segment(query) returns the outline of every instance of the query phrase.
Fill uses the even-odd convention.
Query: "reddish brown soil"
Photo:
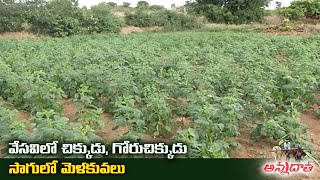
[[[267,141],[261,141],[255,142],[255,141],[251,139],[250,135],[252,131],[257,127],[253,124],[248,122],[244,122],[241,124],[244,128],[240,128],[240,134],[236,139],[239,145],[239,147],[235,150],[235,154],[231,157],[236,158],[273,158],[272,154],[268,151],[272,150],[272,147],[278,144],[275,142],[272,143]]]
[[[301,120],[302,123],[307,125],[308,126],[308,130],[307,130],[309,138],[311,142],[316,150],[316,151],[320,152],[320,118],[319,118],[315,115],[312,113],[308,111],[307,111],[303,113]]]
[[[72,101],[73,100],[69,99],[67,100],[63,100],[60,102],[63,106],[64,108],[63,112],[64,111],[65,118],[66,116],[71,122],[74,121],[74,117],[75,117],[77,111],[76,106]]]
[[[130,26],[122,28],[121,33],[123,34],[127,34],[139,32],[143,32],[143,29],[138,27]]]
[[[309,111],[305,111],[307,112],[304,112],[301,118],[301,121],[302,123],[307,125],[308,127],[307,133],[312,144],[313,144],[313,148],[319,153],[320,153],[320,118],[319,118],[310,112]],[[320,168],[318,167],[316,167],[316,169],[314,173],[309,177],[299,178],[302,179],[319,180],[320,178]]]
[[[105,139],[110,142],[118,140],[120,136],[128,132],[129,131],[129,127],[120,127],[116,129],[112,129],[114,128],[114,126],[111,120],[112,120],[112,116],[108,114],[103,114],[102,117],[104,124],[104,130],[102,132],[98,132],[97,134]]]
[[[315,25],[320,23],[320,20],[316,19],[307,18],[305,19],[300,20],[302,23],[307,24],[311,24]]]
[[[154,138],[154,137],[150,135],[145,134],[141,136],[143,136],[143,141],[149,143],[165,143],[170,144],[172,141],[170,139],[162,138]]]
[[[19,111],[17,115],[13,118],[13,120],[18,121],[24,120],[28,120],[32,117],[31,116],[30,112],[23,111]]]
[[[313,33],[307,28],[298,28],[300,29],[296,29],[291,31],[287,31],[271,30],[272,29],[266,30],[266,33],[274,35],[290,35],[299,36],[312,35]]]

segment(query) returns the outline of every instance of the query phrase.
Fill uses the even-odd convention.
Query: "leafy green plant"
[[[260,137],[265,138],[273,138],[274,140],[278,140],[280,139],[287,134],[289,134],[288,138],[297,143],[304,141],[306,139],[301,139],[301,135],[306,134],[306,126],[300,123],[299,120],[294,118],[288,117],[284,115],[280,115],[266,120],[261,124],[259,124],[256,130],[257,131],[253,133],[254,136],[258,134],[259,134]]]
[[[135,107],[135,101],[133,96],[123,96],[121,97],[117,97],[116,101],[114,103],[115,108],[114,113],[115,118],[114,121],[116,127],[122,126],[128,124],[129,124],[133,125],[133,129],[134,128],[141,132],[145,132],[146,130],[146,123],[142,118],[143,114],[142,111]]]
[[[91,91],[88,86],[82,85],[81,85],[79,91],[78,89],[78,93],[75,94],[75,100],[77,108],[76,119],[77,121],[81,123],[83,127],[80,128],[83,129],[88,129],[89,131],[96,132],[93,130],[101,130],[104,128],[104,124],[101,118],[101,116],[103,112],[102,108],[98,108],[91,104],[93,103],[94,98],[88,95]],[[92,128],[92,130],[89,129]]]
[[[274,30],[285,31],[291,31],[296,29],[296,26],[292,23],[291,23],[289,19],[284,19],[284,23],[280,25],[275,25],[270,28]]]
[[[1,124],[0,129],[0,142],[1,144],[6,143],[10,141],[15,138],[22,137],[28,137],[28,132],[26,131],[26,127],[25,122],[13,122],[13,119],[17,112],[16,110],[12,110],[5,107],[3,103],[0,103],[0,120]]]
[[[317,101],[314,96],[320,91],[319,36],[301,37],[272,36],[250,33],[219,32],[215,33],[201,32],[177,32],[168,33],[137,34],[128,36],[103,34],[58,38],[47,38],[37,41],[0,40],[0,93],[3,100],[12,107],[0,109],[3,133],[1,137],[2,142],[18,138],[20,133],[22,139],[28,137],[28,141],[49,141],[54,139],[64,142],[88,142],[100,141],[104,142],[106,138],[99,137],[102,128],[106,129],[101,118],[102,113],[109,113],[112,117],[113,129],[125,127],[130,131],[123,137],[138,141],[144,141],[144,135],[184,142],[190,146],[188,157],[227,157],[236,145],[235,141],[240,132],[242,121],[249,121],[257,126],[253,137],[266,139],[272,142],[286,133],[292,140],[305,143],[305,128],[298,120],[304,110],[310,109]],[[14,109],[32,112],[30,121],[11,122],[13,113],[7,109]],[[70,120],[66,118],[61,105],[67,100],[76,103],[76,116]]]
[[[127,13],[125,18],[126,20],[126,24],[128,25],[140,27],[147,27],[156,26],[157,24],[153,21],[152,16],[150,13],[145,12],[141,11],[138,11],[134,13]]]
[[[294,8],[289,7],[285,8],[281,8],[279,11],[280,14],[284,16],[284,17],[289,19],[292,20],[299,20],[303,18],[304,16],[304,10],[300,8],[296,8],[296,9]]]
[[[155,93],[157,94],[151,94],[146,98],[145,99],[146,103],[145,107],[143,111],[145,116],[144,117],[148,131],[152,133],[156,137],[160,135],[162,135],[167,136],[169,132],[173,130],[172,122],[169,121],[172,119],[172,113],[170,107],[167,102],[166,100],[166,96],[161,94]]]
[[[305,16],[306,17],[310,18],[319,19],[320,15],[320,4],[318,0],[304,0],[300,1],[295,1],[291,4],[290,8],[291,7],[295,9],[303,9]]]
[[[84,27],[83,31],[89,33],[119,33],[124,24],[119,18],[114,15],[113,16],[112,7],[108,4],[104,3],[100,3],[100,4],[91,7],[90,11],[86,12],[85,19],[82,26]]]

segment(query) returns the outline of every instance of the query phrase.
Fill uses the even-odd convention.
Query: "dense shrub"
[[[117,3],[112,2],[108,2],[107,4],[114,8],[115,7],[117,7]]]
[[[112,6],[106,3],[102,3],[92,7],[90,10],[83,8],[79,8],[77,2],[72,0],[52,0],[38,8],[33,9],[31,13],[27,13],[29,14],[28,23],[32,24],[31,25],[31,30],[37,33],[44,34],[56,37],[70,36],[71,35],[86,33],[94,33],[111,32],[116,33],[120,31],[123,24],[119,19],[111,13]]]
[[[187,16],[183,14],[176,13],[171,11],[162,11],[158,16],[162,18],[158,18],[158,22],[162,23],[164,23],[159,25],[163,25],[165,29],[174,31],[178,30],[193,29],[198,28],[200,27],[200,23],[198,22],[196,17],[191,16]],[[164,21],[161,21],[162,20]]]
[[[228,17],[229,15],[221,8],[215,5],[207,4],[209,5],[198,6],[194,9],[193,10],[197,13],[203,15],[208,18],[211,22],[220,23],[224,23]]]
[[[86,15],[86,19],[82,22],[84,22],[83,26],[86,28],[84,32],[91,33],[98,33],[107,32],[116,33],[120,32],[120,31],[124,24],[120,19],[113,14],[112,13],[112,6],[106,3],[101,3],[97,5],[92,7],[91,7],[90,11],[88,11]]]
[[[127,13],[125,19],[127,25],[139,27],[149,27],[157,25],[153,18],[152,14],[144,11],[138,11],[134,13]]]
[[[3,32],[13,32],[22,31],[23,29],[23,25],[22,27],[23,21],[20,17],[10,16],[2,16],[0,13],[0,33]]]
[[[291,20],[298,20],[304,18],[320,19],[320,1],[318,0],[302,0],[300,1],[293,1],[289,7],[282,8],[278,10],[280,14],[287,18]]]
[[[119,32],[124,23],[118,18],[111,13],[112,6],[106,3],[102,3],[88,10],[84,8],[79,8],[76,0],[59,0],[43,1],[43,0],[19,2],[9,1],[5,3],[0,0],[0,32],[13,32],[25,30],[30,30],[36,33],[48,35],[56,37],[70,36],[71,35],[84,33]]]
[[[120,19],[114,16],[106,16],[102,17],[92,16],[88,16],[84,22],[84,28],[82,29],[82,33],[100,33],[107,32],[116,33],[120,32],[124,24]]]
[[[187,6],[188,11],[197,14],[207,17],[208,20],[215,23],[239,24],[255,22],[261,22],[265,16],[265,12],[264,7],[268,4],[268,0],[254,0],[256,1],[248,0],[235,1],[225,0],[214,0],[216,1],[208,0],[198,0],[193,3],[188,3]]]
[[[186,15],[167,10],[150,12],[144,11],[138,11],[134,13],[126,14],[126,21],[127,25],[135,26],[139,27],[143,27],[160,26],[166,28],[164,29],[173,30],[178,30],[191,29],[195,28],[200,27],[200,24],[195,17],[191,16],[186,16]]]
[[[160,10],[165,10],[165,7],[157,5],[153,5],[148,8],[151,10],[157,11]]]
[[[82,12],[75,2],[68,0],[54,0],[50,2],[43,7],[37,9],[30,18],[29,22],[32,26],[32,30],[38,33],[45,34],[57,37],[68,36],[76,34],[80,32],[81,26],[81,21],[85,18]]]
[[[24,14],[26,11],[26,7],[24,7],[19,4],[7,2],[7,3],[0,1],[0,32],[9,32],[7,31],[14,32],[23,30],[23,24],[26,20]]]
[[[31,18],[30,22],[32,26],[32,30],[37,33],[42,34],[50,35],[55,37],[59,37],[68,36],[76,34],[80,31],[80,23],[78,19],[71,17],[65,17],[60,15],[56,15],[48,11],[43,11],[38,13],[42,15],[43,16],[35,16]]]
[[[284,16],[284,17],[289,19],[292,20],[298,20],[304,17],[304,10],[300,8],[296,8],[286,7],[288,8],[283,8],[279,10],[279,13]]]
[[[126,2],[125,3],[124,1],[122,6],[127,8],[130,7],[130,3]]]
[[[137,8],[148,8],[150,6],[148,2],[146,1],[139,1],[137,4]]]
[[[293,1],[291,4],[290,8],[294,9],[303,10],[304,12],[305,17],[310,18],[319,19],[320,17],[320,1],[318,0],[303,0],[301,1]]]
[[[196,13],[205,16],[210,22],[217,23],[236,24],[249,23],[255,21],[259,21],[263,15],[254,15],[255,12],[253,12],[249,13],[246,9],[242,10],[238,10],[237,12],[232,12],[225,8],[222,8],[219,6],[211,4],[207,4],[205,5],[201,5],[197,6],[192,10]]]

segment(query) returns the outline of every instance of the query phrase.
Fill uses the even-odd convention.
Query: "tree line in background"
[[[276,10],[270,12],[265,9],[270,3],[273,0],[208,0],[197,0],[191,3],[189,2],[185,5],[188,9],[188,12],[204,16],[211,22],[217,23],[236,24],[241,24],[255,22],[263,22],[265,16],[272,14],[277,14],[282,16],[290,20],[299,20],[303,18],[320,19],[320,0],[297,0],[293,1],[289,7],[281,7],[281,2],[275,1],[277,6]]]
[[[120,32],[121,28],[127,25],[131,25],[140,27],[161,26],[169,30],[179,30],[195,28],[199,25],[195,17],[187,16],[183,14],[168,10],[161,6],[151,6],[145,1],[139,1],[136,8],[130,8],[130,3],[125,3],[121,6],[119,6],[115,3],[103,3],[93,6],[89,9],[85,7],[80,8],[77,0],[52,0],[48,1],[42,0],[22,0],[18,1],[12,0],[0,0],[0,32],[9,32],[30,31],[38,34],[42,34],[57,37],[61,37],[79,34],[86,34],[107,32],[116,33]],[[125,12],[125,19],[115,15],[116,11]]]
[[[105,31],[110,32],[118,32],[122,25],[121,21],[112,14],[110,6],[106,4],[99,4],[98,6],[94,6],[89,10],[85,8],[79,8],[77,0],[54,0],[50,1],[40,0],[26,0],[17,2],[13,0],[0,0],[0,32],[13,32],[25,30],[29,30],[33,32],[54,36],[66,36],[83,33],[101,32]]]
[[[194,2],[187,2],[185,6],[174,11],[168,10],[162,6],[152,5],[145,1],[139,1],[135,8],[130,7],[131,3],[125,2],[119,6],[115,2],[101,3],[90,8],[80,7],[77,0],[52,0],[48,1],[42,0],[0,0],[0,32],[7,32],[30,31],[39,34],[43,34],[58,37],[68,36],[78,34],[86,34],[108,32],[116,33],[120,32],[121,28],[127,25],[141,27],[161,26],[168,30],[181,30],[198,28],[202,25],[196,16],[203,16],[210,22],[216,23],[237,24],[243,24],[255,22],[262,22],[265,16],[271,13],[265,9],[271,1],[269,0],[197,0]],[[282,16],[290,20],[298,20],[304,18],[320,19],[320,0],[296,0],[288,7],[281,8],[281,2],[277,2],[277,9],[271,12]],[[115,12],[123,12],[124,18],[115,15]]]

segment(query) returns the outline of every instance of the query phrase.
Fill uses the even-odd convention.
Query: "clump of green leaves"
[[[0,104],[0,144],[4,144],[18,138],[21,139],[26,140],[28,139],[30,134],[27,130],[27,128],[31,126],[30,125],[27,120],[13,121],[13,119],[19,111],[12,109],[7,108],[1,101]]]
[[[291,22],[290,19],[286,19],[288,18],[284,19],[284,22],[280,25],[275,25],[269,28],[269,29],[281,31],[292,31],[296,29],[297,28],[296,25]]]
[[[269,119],[266,119],[262,124],[258,124],[258,126],[252,134],[252,136],[256,138],[257,136],[261,138],[273,138],[274,140],[278,140],[287,135],[288,133],[288,138],[289,138],[293,141],[298,143],[303,141],[306,139],[302,139],[301,135],[307,134],[306,133],[306,126],[300,123],[299,119],[288,116],[283,115],[279,115]]]
[[[178,13],[167,10],[162,10],[151,12],[143,10],[139,10],[133,13],[127,13],[126,16],[126,24],[128,25],[140,27],[147,27],[158,26],[163,27],[167,30],[175,31],[180,30],[193,29],[201,27],[201,25],[197,18],[193,16],[180,14]]]
[[[74,100],[77,106],[76,121],[82,124],[83,127],[80,129],[91,129],[90,131],[94,132],[94,130],[101,130],[104,128],[104,124],[102,120],[101,116],[103,112],[102,108],[97,108],[96,106],[92,105],[94,98],[87,94],[91,93],[91,91],[88,86],[82,85],[81,85],[79,90],[78,91],[75,95],[75,99]]]

